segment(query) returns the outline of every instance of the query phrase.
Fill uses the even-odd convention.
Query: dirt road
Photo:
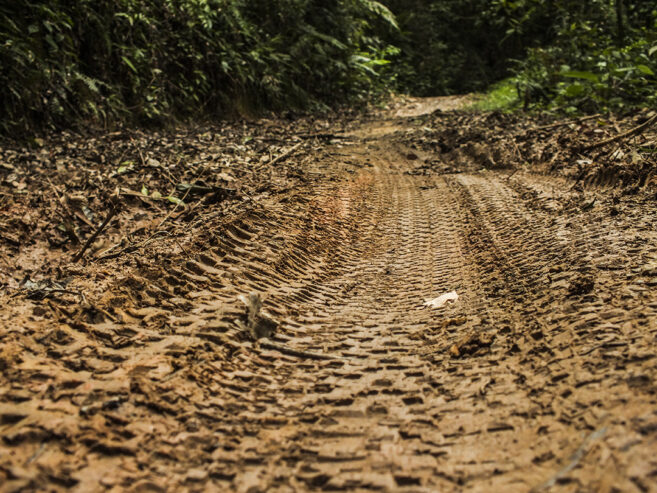
[[[657,345],[657,211],[646,195],[619,195],[618,189],[600,185],[580,187],[563,175],[506,169],[484,169],[476,159],[445,170],[425,165],[436,157],[413,142],[422,132],[412,118],[373,119],[342,133],[302,162],[304,178],[295,188],[247,202],[228,215],[209,212],[187,230],[183,253],[158,265],[136,261],[106,275],[113,280],[85,318],[70,317],[60,302],[35,302],[33,314],[5,333],[0,421],[0,489],[7,491],[73,488],[78,491],[506,491],[657,491],[657,407],[655,358]],[[264,307],[249,320],[240,297],[257,292]],[[268,331],[276,324],[272,337],[252,340],[247,330]],[[425,304],[451,292],[458,296],[439,307]],[[164,240],[162,249],[172,249],[173,239]]]

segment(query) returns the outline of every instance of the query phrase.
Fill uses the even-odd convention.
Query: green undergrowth
[[[610,111],[620,112],[636,108],[657,106],[657,7],[654,1],[632,0],[455,0],[440,2],[425,0],[382,0],[397,15],[400,29],[389,42],[400,47],[400,53],[392,59],[397,90],[420,96],[459,94],[470,92],[483,93],[473,109],[507,111],[522,109],[560,114],[591,113]]]
[[[362,100],[384,86],[379,74],[393,51],[376,34],[396,29],[395,18],[385,6],[374,0],[97,0],[26,0],[0,2],[0,135],[17,136],[89,123],[105,127],[117,122],[140,124],[166,123],[176,119],[220,118],[243,112],[291,109],[315,109]]]
[[[657,9],[654,3],[629,0],[593,0],[576,4],[567,0],[559,0],[552,4],[556,21],[554,25],[555,37],[548,43],[541,46],[531,46],[525,57],[514,62],[513,75],[524,107],[568,114],[605,112],[610,111],[617,112],[644,107],[657,107]]]
[[[472,109],[511,111],[521,109],[567,114],[627,110],[639,107],[657,107],[657,7],[646,0],[454,0],[76,0],[23,0],[0,2],[0,137],[23,138],[51,130],[90,127],[110,128],[118,124],[153,125],[260,114],[269,111],[327,111],[338,106],[365,103],[388,91],[419,96],[437,96],[475,92],[483,93]]]
[[[467,108],[476,111],[498,111],[509,112],[520,108],[521,102],[518,92],[515,79],[511,78],[506,79],[494,84],[490,87],[488,91],[482,94],[477,94],[475,102]]]

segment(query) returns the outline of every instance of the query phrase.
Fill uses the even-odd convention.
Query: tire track
[[[317,179],[306,187],[250,207],[232,217],[207,217],[198,249],[182,262],[158,270],[134,269],[107,297],[115,315],[89,312],[86,318],[43,335],[61,342],[61,363],[69,372],[35,416],[25,421],[15,411],[2,413],[5,450],[25,455],[22,469],[11,469],[16,485],[77,484],[81,490],[190,491],[524,491],[552,481],[567,490],[651,490],[647,478],[657,470],[653,452],[656,438],[654,345],[657,334],[657,261],[656,214],[647,203],[630,217],[607,221],[603,210],[573,214],[559,207],[571,197],[558,180],[521,172],[511,177],[492,172],[416,175],[410,152],[387,138],[394,126],[365,127],[343,162],[328,155],[311,166]],[[245,315],[240,294],[261,293],[266,309],[279,326],[272,340],[296,351],[297,357],[251,340],[234,320]],[[434,311],[423,302],[455,289],[459,301]],[[48,450],[62,450],[82,467],[71,472]],[[100,438],[86,431],[88,421],[104,427]],[[304,357],[307,352],[336,357],[327,361]],[[41,377],[36,361],[30,368],[37,382]],[[67,406],[69,397],[80,407]]]

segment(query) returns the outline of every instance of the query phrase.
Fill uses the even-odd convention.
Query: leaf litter
[[[533,444],[517,447],[518,457],[545,474],[530,478],[534,485],[554,477],[559,484],[576,484],[572,476],[621,450],[643,450],[655,431],[650,407],[640,418],[617,416],[605,435],[567,447],[569,429],[597,430],[601,400],[596,366],[604,359],[628,368],[632,396],[653,395],[649,353],[632,343],[637,334],[650,334],[650,318],[641,327],[615,313],[629,300],[643,310],[655,276],[639,234],[651,226],[640,222],[625,246],[638,263],[629,272],[617,257],[591,260],[624,289],[617,295],[587,271],[562,276],[563,267],[552,264],[545,290],[574,314],[580,305],[603,295],[604,321],[594,309],[553,333],[531,325],[532,312],[512,311],[497,323],[469,316],[467,298],[451,291],[426,302],[427,308],[455,307],[449,319],[428,310],[415,310],[436,320],[433,326],[416,327],[418,341],[427,346],[422,365],[409,368],[396,332],[382,344],[377,323],[359,319],[358,340],[336,341],[329,332],[325,346],[292,347],[292,337],[327,330],[308,313],[286,311],[275,293],[280,277],[291,279],[303,290],[306,280],[293,265],[302,257],[334,252],[353,239],[340,225],[345,207],[360,208],[342,189],[356,167],[368,173],[372,165],[330,162],[347,170],[348,179],[311,194],[323,157],[339,154],[339,147],[326,150],[325,134],[338,146],[334,135],[346,129],[340,122],[259,120],[216,127],[149,133],[124,130],[101,136],[57,135],[38,148],[0,150],[0,263],[1,281],[0,384],[0,478],[8,490],[87,487],[93,475],[107,490],[189,488],[216,482],[227,490],[241,485],[261,492],[286,480],[300,488],[395,488],[421,485],[426,476],[407,473],[408,451],[447,488],[504,479],[508,462],[474,464],[472,456],[492,433],[496,448],[506,433],[525,441],[526,419],[531,419],[544,454],[532,456]],[[610,218],[631,214],[626,195],[648,201],[654,192],[654,176],[640,167],[654,159],[651,129],[631,137],[638,142],[618,140],[569,159],[585,139],[613,139],[612,131],[592,119],[541,129],[554,123],[506,116],[434,113],[410,123],[400,138],[415,147],[402,153],[411,174],[447,176],[473,170],[485,176],[486,170],[508,171],[507,181],[552,226],[563,216],[567,232],[586,214],[600,219],[607,206]],[[574,201],[556,206],[517,185],[512,173],[526,168],[526,160],[584,185],[568,192]],[[339,470],[332,462],[358,460],[380,452],[383,458],[400,457],[395,475],[360,475],[351,463]],[[322,453],[306,439],[315,434],[323,444],[336,435],[361,454]],[[598,201],[585,185],[604,181],[611,166],[610,181],[620,183],[616,197]],[[378,415],[388,428],[363,448],[360,425]],[[468,406],[483,414],[511,402],[516,406],[506,419],[482,424]],[[637,485],[654,469],[648,458],[625,465]],[[567,367],[573,333],[581,334],[577,372],[553,372]],[[514,292],[496,299],[505,306],[522,307],[528,292]],[[359,408],[359,399],[386,397],[396,405]],[[111,197],[118,197],[122,207],[101,231],[99,227],[110,211]],[[640,114],[617,123],[621,134],[640,125]],[[360,384],[360,395],[335,385],[340,379]],[[352,348],[375,343],[368,361]],[[516,357],[542,370],[517,372]],[[274,272],[272,285],[260,285],[266,268]],[[71,260],[91,238],[92,242],[77,264]],[[352,278],[354,299],[361,295],[360,279]],[[618,272],[632,276],[632,286],[622,286]],[[635,143],[641,159],[617,159],[632,154]],[[385,283],[399,278],[398,270],[389,270]],[[257,221],[270,225],[265,232],[252,226]],[[608,160],[616,145],[625,149]],[[247,277],[237,266],[250,265]],[[409,420],[399,421],[398,406]],[[425,405],[441,411],[427,415]],[[321,460],[333,468],[325,474]]]

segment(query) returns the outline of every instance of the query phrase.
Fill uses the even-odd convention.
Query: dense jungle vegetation
[[[444,94],[488,90],[493,83],[505,80],[495,86],[497,93],[512,92],[519,104],[525,107],[555,108],[566,112],[583,111],[617,110],[627,107],[657,104],[657,4],[651,0],[456,0],[435,1],[415,0],[389,0],[386,4],[393,10],[401,27],[401,35],[389,41],[400,48],[395,73],[397,85],[401,90],[422,95]]]
[[[492,85],[497,91],[514,93],[509,99],[526,108],[551,108],[572,113],[657,104],[657,6],[650,0],[128,0],[19,0],[0,4],[0,133],[11,136],[90,123],[107,126],[123,121],[135,124],[160,123],[202,115],[212,118],[270,110],[327,108],[336,104],[363,101],[388,90],[419,95],[438,95],[488,90]]]

